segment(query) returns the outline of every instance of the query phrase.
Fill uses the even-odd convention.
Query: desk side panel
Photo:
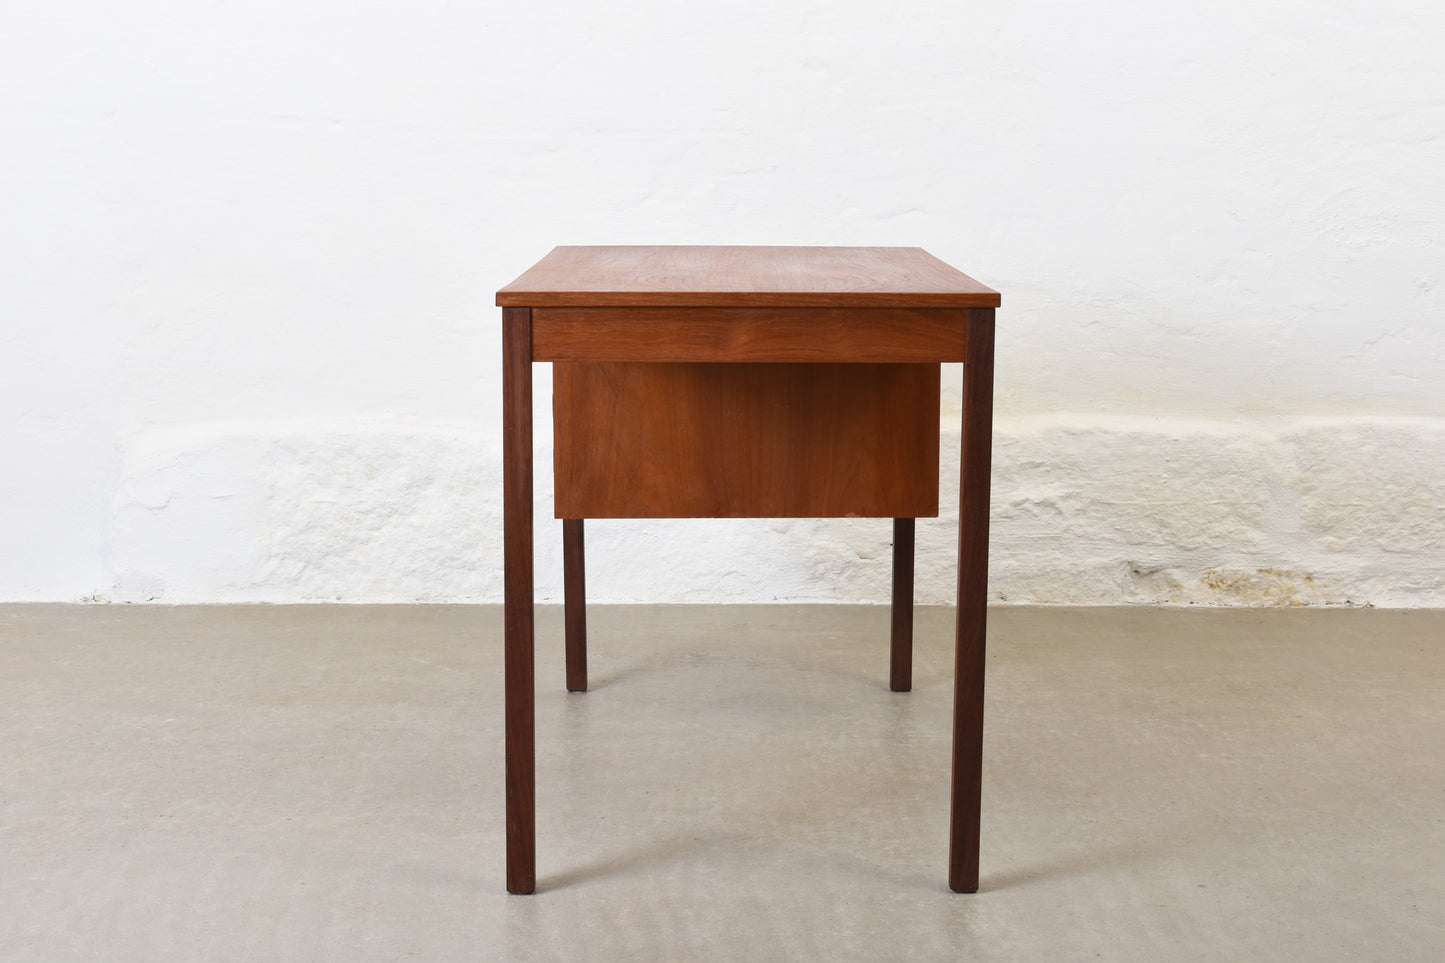
[[[690,517],[933,517],[939,513],[939,364],[823,364],[605,363],[556,363],[554,381],[556,513],[559,518]]]

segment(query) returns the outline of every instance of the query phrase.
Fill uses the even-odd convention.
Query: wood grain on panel
[[[832,362],[861,361],[909,363],[965,361],[968,309],[872,308],[670,308],[666,307],[610,308],[553,307],[533,310],[534,359],[538,361],[597,361]]]
[[[735,247],[602,246],[596,247],[558,247],[496,295],[498,306],[738,306],[859,307],[874,306],[983,307],[999,305],[999,294],[917,247]]]
[[[827,364],[571,363],[554,364],[556,514],[563,518],[670,517],[933,517],[938,513],[939,364]]]

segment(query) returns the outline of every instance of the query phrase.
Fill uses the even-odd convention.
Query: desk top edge
[[[998,307],[999,294],[918,247],[603,246],[559,246],[497,293],[497,305],[505,307],[747,306],[852,307]]]

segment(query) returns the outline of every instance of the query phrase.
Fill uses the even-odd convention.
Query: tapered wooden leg
[[[959,562],[949,860],[949,886],[956,892],[973,893],[978,889],[983,715],[994,346],[994,308],[970,309],[964,373]]]
[[[563,519],[564,603],[566,679],[567,690],[571,692],[583,692],[587,690],[587,656],[583,519]]]
[[[893,568],[890,645],[890,687],[893,691],[904,692],[911,690],[913,635],[914,571],[915,545],[915,520],[911,518],[895,518],[893,525]]]
[[[534,665],[534,612],[532,518],[533,498],[531,339],[531,313],[529,308],[503,308],[503,361],[504,605],[506,824],[507,891],[518,895],[535,891]]]

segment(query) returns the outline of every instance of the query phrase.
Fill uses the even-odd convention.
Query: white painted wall
[[[918,244],[1001,290],[992,590],[1007,601],[1445,604],[1445,317],[1445,9],[1415,1],[1016,3],[612,3],[68,2],[8,3],[0,53],[0,599],[227,600],[496,600],[500,597],[499,332],[493,292],[557,243]],[[589,530],[591,594],[603,600],[885,599],[888,523],[861,522],[594,523]],[[952,526],[949,517],[921,524],[920,600],[950,598]],[[540,522],[539,593],[559,593],[558,523]],[[549,464],[548,429],[539,423],[539,465]],[[550,385],[539,369],[539,412]]]

